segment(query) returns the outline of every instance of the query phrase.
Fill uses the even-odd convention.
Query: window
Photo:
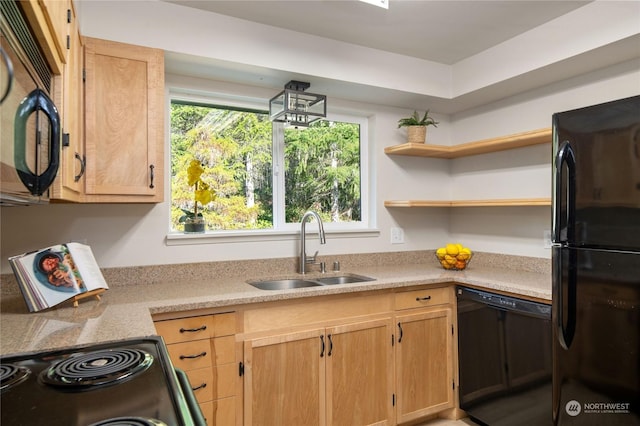
[[[217,198],[203,206],[198,202],[198,213],[205,219],[207,234],[225,231],[282,230],[293,229],[306,210],[315,210],[320,214],[327,228],[346,229],[367,227],[366,190],[366,119],[359,117],[333,117],[315,122],[308,128],[287,127],[270,121],[266,111],[242,109],[225,106],[197,104],[175,99],[171,104],[171,232],[179,232],[183,229],[181,221],[195,211],[194,187],[189,186],[187,170],[192,160],[197,160],[203,168],[201,179],[215,191]]]

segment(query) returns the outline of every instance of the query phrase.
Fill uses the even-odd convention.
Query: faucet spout
[[[299,271],[302,275],[306,273],[307,264],[312,264],[316,263],[317,252],[312,256],[308,256],[306,253],[306,223],[310,217],[314,217],[318,224],[319,239],[321,244],[325,244],[326,242],[325,234],[322,220],[316,211],[307,211],[303,216],[301,220],[300,243],[300,258]]]

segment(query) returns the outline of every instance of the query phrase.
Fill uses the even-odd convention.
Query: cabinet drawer
[[[235,397],[229,397],[223,399],[201,403],[200,406],[208,426],[230,426],[236,424],[235,417]]]
[[[447,287],[443,288],[433,288],[421,290],[416,290],[398,293],[395,294],[395,309],[398,310],[424,307],[452,303],[453,295],[451,288]]]
[[[179,343],[167,345],[167,347],[171,360],[175,367],[179,368],[186,371],[208,367],[212,367],[212,352],[209,338],[204,340],[198,340],[190,342]]]
[[[211,339],[212,360],[213,365],[217,365],[231,363],[235,362],[235,336],[231,335],[232,336],[218,337]]]
[[[155,323],[156,330],[163,338],[167,344],[170,344],[201,339],[209,339],[211,334],[211,330],[213,326],[213,321],[211,316],[198,316],[173,320],[159,321]]]
[[[213,315],[213,327],[211,337],[226,336],[231,335],[236,333],[236,316],[235,312],[226,313],[218,314]]]
[[[214,388],[213,372],[211,366],[206,368],[203,368],[194,370],[186,371],[190,383],[197,401],[200,403],[213,400]]]
[[[238,366],[234,363],[226,364],[213,367],[213,381],[215,385],[215,389],[213,389],[213,399],[224,398],[235,395],[235,384],[238,377]]]
[[[167,344],[175,343],[235,334],[236,326],[236,317],[234,312],[220,314],[199,316],[170,320],[158,321],[154,323],[158,334],[162,336]]]

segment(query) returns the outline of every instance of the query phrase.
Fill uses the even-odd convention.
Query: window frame
[[[168,202],[167,233],[167,245],[178,245],[196,243],[218,243],[246,241],[276,241],[296,239],[300,229],[300,223],[284,223],[284,124],[274,122],[272,136],[272,178],[274,207],[273,218],[273,228],[268,229],[242,230],[225,230],[207,231],[203,234],[186,234],[180,231],[172,231],[169,217],[171,209],[171,174],[167,172],[167,198]],[[371,139],[369,133],[369,118],[354,111],[333,112],[328,110],[326,120],[356,123],[360,128],[360,180],[361,202],[361,220],[357,222],[324,222],[325,232],[334,236],[357,237],[364,236],[379,237],[379,230],[375,228],[375,208],[371,168]],[[221,108],[240,109],[256,112],[268,112],[268,100],[249,100],[229,95],[201,92],[197,94],[170,89],[167,98],[167,118],[171,113],[171,105],[174,101]],[[167,160],[171,165],[171,126],[169,121],[167,125],[168,156]]]

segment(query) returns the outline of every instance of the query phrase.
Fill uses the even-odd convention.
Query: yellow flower
[[[194,212],[196,216],[198,207],[197,204],[199,201],[202,205],[206,205],[215,199],[215,194],[208,184],[201,179],[204,169],[198,160],[192,159],[187,169],[188,181],[188,186],[194,186]]]
[[[205,205],[214,200],[213,192],[209,188],[207,184],[201,181],[200,188],[195,190],[195,200],[203,205]]]
[[[200,181],[200,177],[204,171],[204,170],[200,162],[194,159],[190,163],[187,170],[188,178],[188,185],[193,186]]]

